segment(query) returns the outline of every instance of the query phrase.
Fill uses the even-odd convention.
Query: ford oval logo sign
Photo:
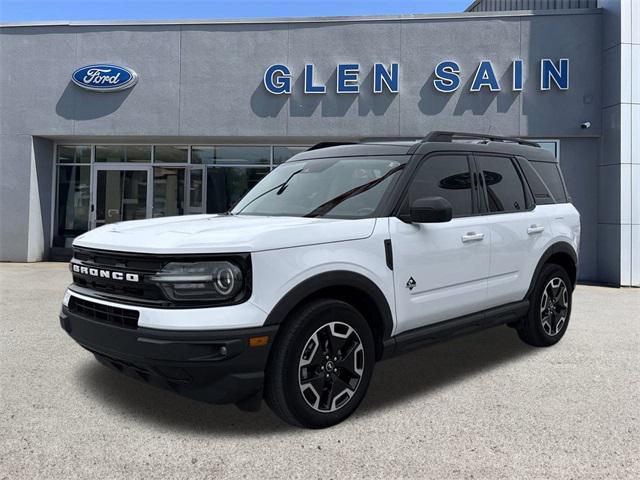
[[[88,90],[104,92],[113,91],[118,91],[132,87],[137,81],[137,74],[132,70],[128,68],[109,64],[93,64],[77,69],[72,76],[72,81],[77,85]]]

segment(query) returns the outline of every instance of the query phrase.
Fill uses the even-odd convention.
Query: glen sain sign
[[[539,71],[539,90],[546,91],[555,88],[562,90],[569,90],[569,59],[563,58],[555,62],[551,59],[545,58],[540,60]],[[458,61],[446,60],[437,64],[434,70],[433,87],[441,93],[453,93],[461,87],[461,69]],[[263,79],[263,83],[267,91],[276,95],[292,93],[292,70],[285,64],[273,64],[266,69]],[[392,63],[388,66],[381,63],[374,63],[373,68],[373,81],[371,86],[373,93],[381,93],[385,91],[392,93],[399,93],[399,63]],[[345,63],[336,65],[336,80],[335,91],[339,94],[356,94],[360,92],[360,65],[356,63]],[[479,92],[485,89],[495,93],[507,87],[500,84],[491,61],[482,59],[475,72],[469,90],[471,92]],[[304,94],[325,94],[328,88],[333,88],[321,83],[316,83],[314,76],[315,64],[306,64],[303,73]],[[523,91],[523,60],[517,59],[512,62],[512,77],[510,87],[512,91]]]
[[[106,92],[120,91],[132,87],[136,84],[138,77],[135,71],[129,68],[110,64],[93,64],[77,69],[72,75],[72,81],[81,88],[93,91]]]

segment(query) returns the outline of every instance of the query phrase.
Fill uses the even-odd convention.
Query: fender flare
[[[529,298],[534,288],[537,283],[540,272],[551,256],[559,253],[563,253],[569,255],[573,262],[576,270],[576,277],[577,279],[578,263],[578,257],[577,253],[572,245],[565,241],[559,241],[549,246],[542,255],[535,269],[530,286],[524,298]],[[575,289],[576,280],[574,279],[573,286]]]
[[[294,309],[301,301],[326,288],[346,287],[355,288],[359,290],[370,298],[376,306],[381,316],[383,327],[383,339],[389,338],[393,330],[393,319],[390,306],[384,294],[374,282],[362,274],[344,270],[338,270],[319,274],[306,279],[287,292],[278,302],[269,314],[264,324],[265,326],[280,324]]]

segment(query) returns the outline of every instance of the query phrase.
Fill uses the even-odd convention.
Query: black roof
[[[423,155],[435,151],[461,151],[483,153],[497,153],[522,156],[532,161],[556,162],[554,155],[533,142],[518,138],[453,132],[437,132],[430,132],[430,133],[422,139],[417,140],[369,141],[354,143],[325,142],[314,146],[304,152],[298,154],[287,161],[297,161],[317,158],[340,157],[406,155],[419,154]]]

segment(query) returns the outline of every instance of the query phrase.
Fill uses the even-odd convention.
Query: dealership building
[[[572,199],[582,216],[580,280],[626,286],[640,286],[640,3],[630,0],[477,0],[463,13],[455,14],[219,21],[99,22],[49,22],[0,26],[0,261],[27,262],[68,258],[73,238],[91,228],[116,221],[174,215],[224,212],[275,166],[320,141],[355,141],[367,138],[421,138],[434,129],[524,137],[535,140],[558,157]]]

